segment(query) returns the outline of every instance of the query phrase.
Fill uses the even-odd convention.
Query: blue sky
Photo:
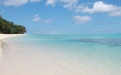
[[[39,34],[44,33],[48,34],[53,33],[61,33],[66,34],[64,33],[71,34],[69,33],[75,34],[73,33],[88,34],[109,34],[121,33],[121,1],[119,0],[113,1],[115,0],[0,0],[0,15],[2,15],[2,17],[10,21],[12,21],[16,24],[24,25],[27,29],[27,33],[30,34]]]

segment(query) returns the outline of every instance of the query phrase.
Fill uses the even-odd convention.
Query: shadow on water
[[[78,42],[88,43],[92,43],[95,44],[93,43],[102,44],[113,46],[121,46],[121,38],[112,38],[98,39],[85,39],[81,38],[83,39],[79,39],[73,40],[74,39],[68,41],[72,41],[75,42],[73,41]]]

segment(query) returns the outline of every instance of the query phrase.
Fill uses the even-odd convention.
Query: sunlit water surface
[[[90,34],[72,34],[74,35],[68,34],[40,34],[36,35],[28,35],[16,37],[14,37],[2,40],[2,56],[0,60],[0,75],[121,75],[121,35],[119,34],[103,35],[95,34],[94,35]]]

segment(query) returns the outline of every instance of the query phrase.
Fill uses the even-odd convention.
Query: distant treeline
[[[26,33],[26,28],[25,27],[21,25],[17,25],[12,22],[6,20],[2,18],[1,14],[0,17],[0,33],[9,34],[22,34]]]

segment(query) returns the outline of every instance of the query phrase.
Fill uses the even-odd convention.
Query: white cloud
[[[75,12],[82,12],[82,8],[83,9],[86,7],[82,4],[79,5],[75,7]]]
[[[63,31],[52,30],[52,32],[51,30],[49,34],[63,34]]]
[[[121,16],[121,10],[117,11],[115,11],[110,13],[109,16]]]
[[[90,8],[87,6],[86,6],[83,4],[76,6],[75,10],[76,8],[76,12],[81,12],[86,13],[84,12],[91,13],[97,13],[98,12],[107,13],[111,16],[121,16],[121,7],[116,6],[111,4],[107,4],[101,1],[97,1],[99,2],[95,2],[92,8]]]
[[[92,20],[91,19],[91,18],[87,16],[77,16],[79,15],[75,16],[74,15],[73,19],[76,23],[77,24],[84,24]]]
[[[71,9],[75,7],[78,2],[78,0],[59,0],[64,3],[66,3],[62,6],[65,8]]]
[[[40,2],[42,0],[4,0],[3,3],[3,5],[8,6],[20,6],[29,2]],[[0,1],[1,2],[3,0]]]
[[[30,0],[30,2],[40,2],[42,0]]]
[[[49,19],[44,21],[46,22],[44,23],[49,23],[53,21],[53,19]]]
[[[111,12],[115,10],[117,10],[117,6],[115,6],[111,4],[107,4],[102,2],[103,1],[97,1],[99,2],[95,2],[93,6],[93,8],[86,7],[82,9],[82,12],[94,13],[99,12]]]
[[[41,19],[39,17],[37,13],[34,17],[33,21],[36,22],[40,22]]]
[[[28,3],[27,2],[29,1],[27,0],[4,0],[3,4],[7,6],[13,6],[11,5],[18,6]]]
[[[54,6],[55,4],[58,0],[47,0],[46,4],[49,5],[50,5]]]
[[[48,5],[52,5],[53,6],[58,2],[63,3],[63,7],[65,8],[72,9],[78,2],[78,0],[47,0],[46,4]]]
[[[40,22],[40,21],[44,23],[49,23],[53,21],[53,19],[49,19],[45,20],[41,19],[38,14],[36,14],[33,19],[33,22]]]

